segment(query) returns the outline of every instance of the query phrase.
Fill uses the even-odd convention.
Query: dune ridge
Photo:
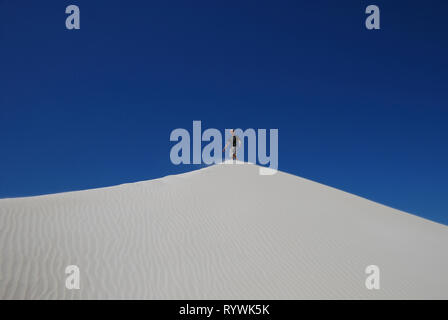
[[[249,164],[230,165],[220,164],[189,173],[111,187],[41,196],[0,200],[0,299],[448,299],[448,227],[309,180],[281,172],[271,176],[259,176],[257,165]],[[365,267],[376,264],[380,269],[380,290],[366,290]],[[77,265],[80,270],[80,290],[65,289],[66,265]]]

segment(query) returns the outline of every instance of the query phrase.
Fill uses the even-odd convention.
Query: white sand
[[[331,299],[377,299],[448,298],[448,227],[361,198],[308,180],[280,172],[273,176],[260,176],[256,165],[218,165],[185,174],[154,180],[99,189],[25,198],[0,200],[0,299],[7,299],[297,299],[308,298]],[[65,266],[76,264],[81,272],[80,290],[65,289]],[[372,264],[380,266],[380,290],[367,290],[365,286],[365,267]]]

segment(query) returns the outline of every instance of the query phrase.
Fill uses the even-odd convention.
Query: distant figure
[[[225,149],[231,144],[230,153],[232,156],[233,160],[237,160],[237,154],[236,156],[237,151],[236,151],[239,146],[241,145],[241,141],[238,136],[235,135],[235,133],[234,129],[232,129],[230,130],[231,136],[227,141],[227,142],[224,148],[223,147],[223,152],[225,152]]]

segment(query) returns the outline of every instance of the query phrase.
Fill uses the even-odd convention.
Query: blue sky
[[[448,127],[448,43],[446,17],[448,6],[446,1],[223,1],[40,1],[0,0],[0,198],[26,196],[100,187],[155,178],[199,168],[196,166],[174,166],[169,160],[170,132],[177,127],[191,130],[193,120],[201,120],[203,128],[279,128],[279,169],[448,225],[448,153],[447,149]],[[368,4],[377,4],[381,11],[381,30],[369,31],[364,27],[365,9]],[[81,30],[65,29],[65,6],[77,4],[81,11]]]

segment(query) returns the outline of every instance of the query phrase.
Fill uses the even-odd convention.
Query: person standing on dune
[[[224,148],[223,147],[223,152],[225,152],[225,149],[229,146],[231,145],[230,152],[231,155],[233,160],[237,160],[237,156],[236,154],[237,146],[238,148],[241,144],[241,141],[238,136],[235,135],[235,133],[234,129],[231,129],[230,131],[231,135],[227,141],[227,142]]]

